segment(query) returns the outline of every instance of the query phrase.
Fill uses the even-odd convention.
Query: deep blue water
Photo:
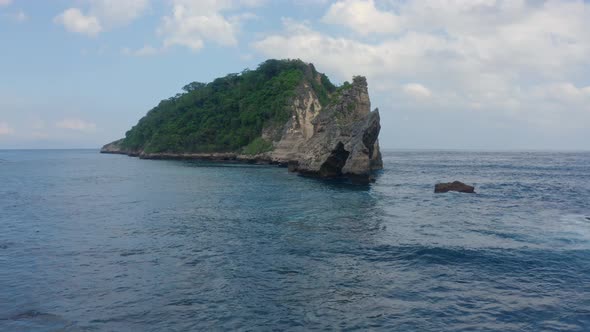
[[[101,155],[92,150],[66,151],[0,151],[0,331],[138,331],[291,330],[474,331],[590,331],[590,153],[502,153],[389,151],[384,154],[385,168],[375,184],[366,187],[320,181],[289,174],[286,169],[264,166],[172,161],[149,161],[114,155]],[[478,194],[433,194],[434,183],[457,179],[477,185]]]

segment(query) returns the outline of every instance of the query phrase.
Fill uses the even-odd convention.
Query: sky
[[[590,1],[579,0],[136,0],[0,0],[0,149],[43,148],[97,148],[120,137],[160,101],[178,93],[185,84],[195,81],[208,82],[217,77],[251,68],[270,58],[298,58],[313,64],[339,85],[359,74],[367,77],[372,106],[380,109],[382,127],[380,141],[384,149],[553,150],[590,150]]]

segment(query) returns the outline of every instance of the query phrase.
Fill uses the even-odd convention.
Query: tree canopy
[[[260,141],[262,130],[266,125],[284,123],[289,119],[290,111],[288,104],[295,94],[298,87],[305,79],[311,84],[322,104],[328,104],[330,94],[337,89],[324,74],[318,74],[313,66],[309,66],[300,60],[267,60],[258,66],[256,70],[245,70],[238,74],[230,74],[207,83],[193,82],[183,87],[184,92],[162,101],[142,118],[132,129],[127,132],[122,144],[126,149],[137,151],[141,150],[147,153],[168,152],[222,152],[237,151],[246,147],[249,152],[254,153],[259,149],[269,149],[269,145]],[[319,76],[319,80],[312,79]]]

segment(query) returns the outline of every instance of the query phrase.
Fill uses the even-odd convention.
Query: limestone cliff
[[[100,152],[125,154],[146,159],[193,159],[232,160],[270,163],[288,166],[290,171],[327,178],[344,177],[367,180],[371,178],[372,172],[383,168],[378,139],[380,128],[380,120],[378,108],[371,112],[371,106],[366,78],[359,76],[354,77],[352,82],[333,91],[321,101],[317,86],[322,82],[322,74],[318,73],[311,63],[303,66],[304,78],[297,86],[292,97],[288,100],[285,111],[291,116],[282,123],[268,121],[262,129],[259,137],[270,145],[267,151],[247,155],[244,150],[230,151],[187,152],[169,151],[150,152],[143,149],[131,149],[125,146],[125,138],[105,145]]]
[[[382,168],[381,155],[379,149],[378,137],[380,130],[380,119],[378,110],[371,111],[366,79],[357,75],[350,87],[339,91],[340,95],[334,97],[331,103],[323,109],[310,84],[303,84],[292,105],[292,116],[282,129],[282,134],[279,139],[273,142],[274,150],[260,157],[266,157],[275,163],[291,163],[291,170],[323,177],[336,177],[344,175],[367,176],[373,171]]]

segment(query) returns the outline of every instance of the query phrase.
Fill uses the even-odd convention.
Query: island
[[[383,167],[378,138],[381,128],[378,108],[372,111],[366,77],[356,76],[339,86],[334,85],[325,74],[319,73],[313,65],[299,60],[271,60],[261,63],[255,71],[247,69],[237,74],[230,74],[207,83],[193,82],[183,87],[183,93],[162,101],[152,109],[121,139],[105,145],[100,153],[122,154],[147,159],[194,159],[275,164],[288,167],[290,171],[323,178],[348,178],[357,181],[371,181],[373,173]]]

